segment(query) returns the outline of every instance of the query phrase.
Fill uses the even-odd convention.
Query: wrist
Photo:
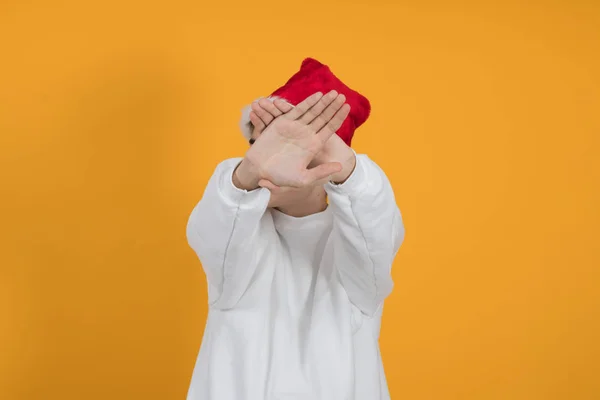
[[[238,164],[233,173],[232,179],[233,183],[237,188],[249,191],[257,189],[259,187],[258,183],[260,179],[257,170],[250,161],[245,158]]]
[[[336,161],[342,163],[342,170],[339,172],[331,176],[331,181],[335,184],[341,184],[345,182],[352,174],[356,166],[356,154],[352,149],[348,147],[346,152],[335,160]]]

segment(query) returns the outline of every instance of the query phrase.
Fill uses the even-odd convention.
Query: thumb
[[[274,184],[270,181],[265,179],[261,179],[258,183],[259,186],[263,188],[265,188],[269,190],[273,193],[277,193],[281,191],[282,190],[281,187],[278,186]]]
[[[311,169],[307,170],[304,183],[306,185],[310,185],[320,181],[328,181],[330,176],[342,170],[342,165],[338,162],[329,162],[327,163],[321,164]]]

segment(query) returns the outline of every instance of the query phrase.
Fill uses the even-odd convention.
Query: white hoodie
[[[208,281],[209,312],[203,339],[188,393],[187,400],[379,400],[390,399],[378,345],[383,302],[392,290],[391,268],[393,259],[404,238],[403,222],[390,183],[382,170],[365,155],[357,155],[356,167],[349,179],[341,185],[325,184],[329,205],[325,211],[302,218],[288,216],[274,209],[267,208],[271,192],[261,188],[249,192],[236,188],[232,182],[232,175],[241,158],[227,160],[219,164],[209,182],[202,199],[191,213],[187,228],[188,242],[200,259]]]

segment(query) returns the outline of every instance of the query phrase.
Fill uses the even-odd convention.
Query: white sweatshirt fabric
[[[199,257],[207,278],[209,309],[204,335],[187,396],[187,400],[381,400],[390,399],[378,344],[383,302],[392,290],[391,265],[404,237],[404,227],[391,185],[383,171],[365,155],[357,155],[356,167],[349,179],[341,185],[325,184],[329,206],[325,211],[302,218],[291,217],[267,207],[270,197],[268,189],[245,191],[233,186],[232,175],[241,158],[229,159],[219,164],[209,182],[202,199],[192,211],[187,228],[188,242]]]

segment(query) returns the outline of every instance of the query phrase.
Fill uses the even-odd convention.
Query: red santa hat
[[[267,99],[273,101],[279,98],[295,106],[316,92],[326,93],[333,90],[346,96],[346,101],[351,107],[351,112],[336,133],[350,147],[355,130],[367,120],[370,114],[370,104],[367,98],[347,86],[331,72],[329,67],[312,58],[306,58],[302,63],[300,70],[289,79],[286,84],[272,93]],[[251,106],[247,105],[242,111],[242,117],[240,123],[240,127],[244,136],[250,140],[253,127],[250,118]]]

